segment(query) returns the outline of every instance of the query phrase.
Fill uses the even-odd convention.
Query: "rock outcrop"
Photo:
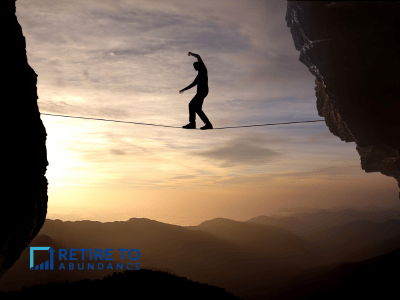
[[[0,207],[0,277],[17,261],[23,251],[38,233],[45,221],[47,210],[47,181],[45,174],[48,163],[46,149],[46,130],[41,120],[37,102],[37,75],[27,62],[26,45],[22,30],[16,18],[16,5],[15,0],[2,0],[0,4],[0,25],[2,29],[0,54],[2,61],[1,67],[2,77],[1,82],[2,104],[2,149],[4,153],[1,170],[3,174]]]
[[[384,175],[394,177],[400,183],[400,78],[398,74],[400,69],[400,44],[397,40],[400,36],[400,1],[288,1],[287,6],[286,21],[292,35],[296,49],[300,52],[300,61],[307,66],[316,79],[317,110],[320,116],[324,117],[329,130],[343,141],[356,143],[356,148],[361,158],[361,168],[367,172],[380,172]]]

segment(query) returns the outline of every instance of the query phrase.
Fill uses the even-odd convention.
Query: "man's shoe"
[[[212,124],[207,124],[199,129],[203,130],[212,129],[213,129],[213,128]]]
[[[190,123],[186,125],[181,128],[190,129],[196,129],[196,123]]]

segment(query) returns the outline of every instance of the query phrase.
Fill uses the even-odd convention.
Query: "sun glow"
[[[69,185],[70,179],[75,179],[77,174],[76,169],[82,168],[87,164],[79,159],[79,156],[69,149],[70,145],[69,141],[73,141],[74,138],[69,126],[65,126],[63,120],[48,120],[42,117],[46,127],[47,137],[46,143],[47,153],[47,157],[49,164],[46,172],[46,176],[50,184],[60,186]]]

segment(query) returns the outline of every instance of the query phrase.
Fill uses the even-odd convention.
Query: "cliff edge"
[[[288,1],[285,19],[292,35],[296,50],[300,51],[300,61],[307,66],[316,79],[317,110],[320,116],[325,118],[326,124],[331,132],[345,142],[355,142],[361,159],[361,168],[367,172],[378,172],[396,179],[400,188],[400,77],[398,73],[400,69],[400,45],[397,39],[400,33],[399,19],[400,15],[400,1]]]
[[[1,66],[2,77],[1,81],[3,130],[2,135],[2,147],[5,154],[2,168],[3,178],[0,205],[0,277],[19,259],[22,252],[36,235],[44,224],[47,212],[47,187],[48,183],[45,174],[48,163],[46,149],[46,130],[41,120],[37,102],[37,75],[27,62],[26,47],[25,39],[16,17],[16,5],[15,0],[2,0],[0,6],[0,25],[3,29],[1,37],[2,41],[0,51],[3,62]]]

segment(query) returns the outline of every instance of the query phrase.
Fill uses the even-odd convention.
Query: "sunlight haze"
[[[208,69],[209,94],[204,101],[203,109],[215,127],[302,121],[323,119],[316,113],[315,78],[301,62],[285,19],[287,1],[245,1],[223,0],[219,1],[155,0],[119,1],[103,0],[17,0],[17,17],[26,40],[28,63],[38,75],[38,105],[41,113],[56,114],[175,126],[180,127],[188,123],[188,104],[197,91],[195,87],[179,95],[180,90],[192,83],[198,73],[193,67],[196,58],[186,55],[190,51],[200,55]],[[330,133],[324,122],[216,130],[190,130],[40,115],[47,133],[48,218],[66,220],[96,220],[104,222],[134,218],[145,218],[178,225],[197,225],[209,219],[220,217],[243,221],[262,215],[277,213],[280,208],[291,207],[327,208],[340,205],[348,205],[360,208],[373,205],[388,207],[398,206],[398,189],[396,180],[377,173],[367,173],[362,169],[355,143],[346,143]],[[204,124],[197,115],[197,129]]]

